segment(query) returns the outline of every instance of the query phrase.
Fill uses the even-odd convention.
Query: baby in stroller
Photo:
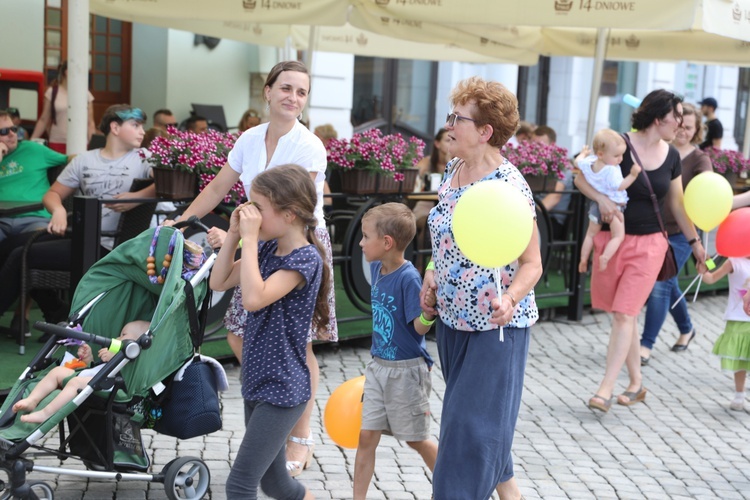
[[[88,384],[96,373],[102,368],[103,364],[80,371],[76,377],[70,380],[63,386],[65,380],[76,374],[75,369],[64,366],[58,366],[45,375],[28,396],[14,404],[12,408],[13,413],[24,412],[32,412],[20,417],[21,421],[31,423],[42,423],[59,410],[67,403],[73,400],[78,393]],[[149,329],[149,321],[136,320],[128,323],[124,326],[117,340],[136,340]],[[78,357],[87,367],[93,360],[93,355],[91,347],[85,343],[78,348]],[[63,389],[46,407],[39,411],[33,411],[44,398],[56,389]],[[115,353],[106,348],[101,348],[97,354],[104,364],[113,358]]]

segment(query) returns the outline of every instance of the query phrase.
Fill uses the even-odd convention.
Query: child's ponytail
[[[316,247],[321,257],[323,266],[320,287],[316,300],[312,321],[312,326],[318,335],[318,338],[327,339],[328,335],[328,324],[330,320],[330,305],[328,299],[330,289],[333,285],[332,280],[333,274],[332,269],[328,262],[326,255],[326,250],[324,246],[317,237],[315,233],[314,218],[313,223],[307,226],[307,240]]]

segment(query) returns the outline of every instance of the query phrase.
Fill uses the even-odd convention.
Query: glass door
[[[351,119],[355,132],[378,128],[385,134],[400,133],[406,137],[416,136],[422,138],[427,144],[431,144],[435,125],[435,105],[437,81],[437,63],[429,61],[399,60],[356,56],[355,61],[353,100]]]

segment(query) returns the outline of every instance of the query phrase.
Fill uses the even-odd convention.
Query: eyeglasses
[[[18,130],[18,126],[10,126],[12,127],[8,127],[0,128],[0,136],[5,136],[9,135],[10,131],[17,135]]]
[[[451,126],[449,127],[454,127],[457,120],[461,120],[470,121],[477,124],[477,120],[470,118],[458,115],[455,113],[451,113],[447,115],[446,121],[446,125]]]

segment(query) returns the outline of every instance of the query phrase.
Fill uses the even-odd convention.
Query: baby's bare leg
[[[599,259],[600,270],[602,271],[606,270],[608,263],[624,240],[625,232],[624,223],[615,217],[613,217],[610,223],[611,238],[605,247]]]
[[[21,421],[31,423],[41,423],[45,421],[58,411],[66,404],[75,398],[80,390],[86,386],[92,377],[77,377],[70,380],[58,395],[48,404],[42,410],[21,416]]]
[[[64,379],[74,374],[74,370],[63,367],[56,367],[49,372],[34,388],[27,398],[20,400],[14,404],[12,409],[14,413],[21,411],[28,412],[33,411],[42,399],[43,399],[53,391],[60,388]]]
[[[590,220],[587,230],[581,249],[581,257],[579,263],[579,272],[582,273],[586,272],[588,268],[588,262],[593,250],[593,243],[594,237],[598,234],[601,229],[601,225]]]

